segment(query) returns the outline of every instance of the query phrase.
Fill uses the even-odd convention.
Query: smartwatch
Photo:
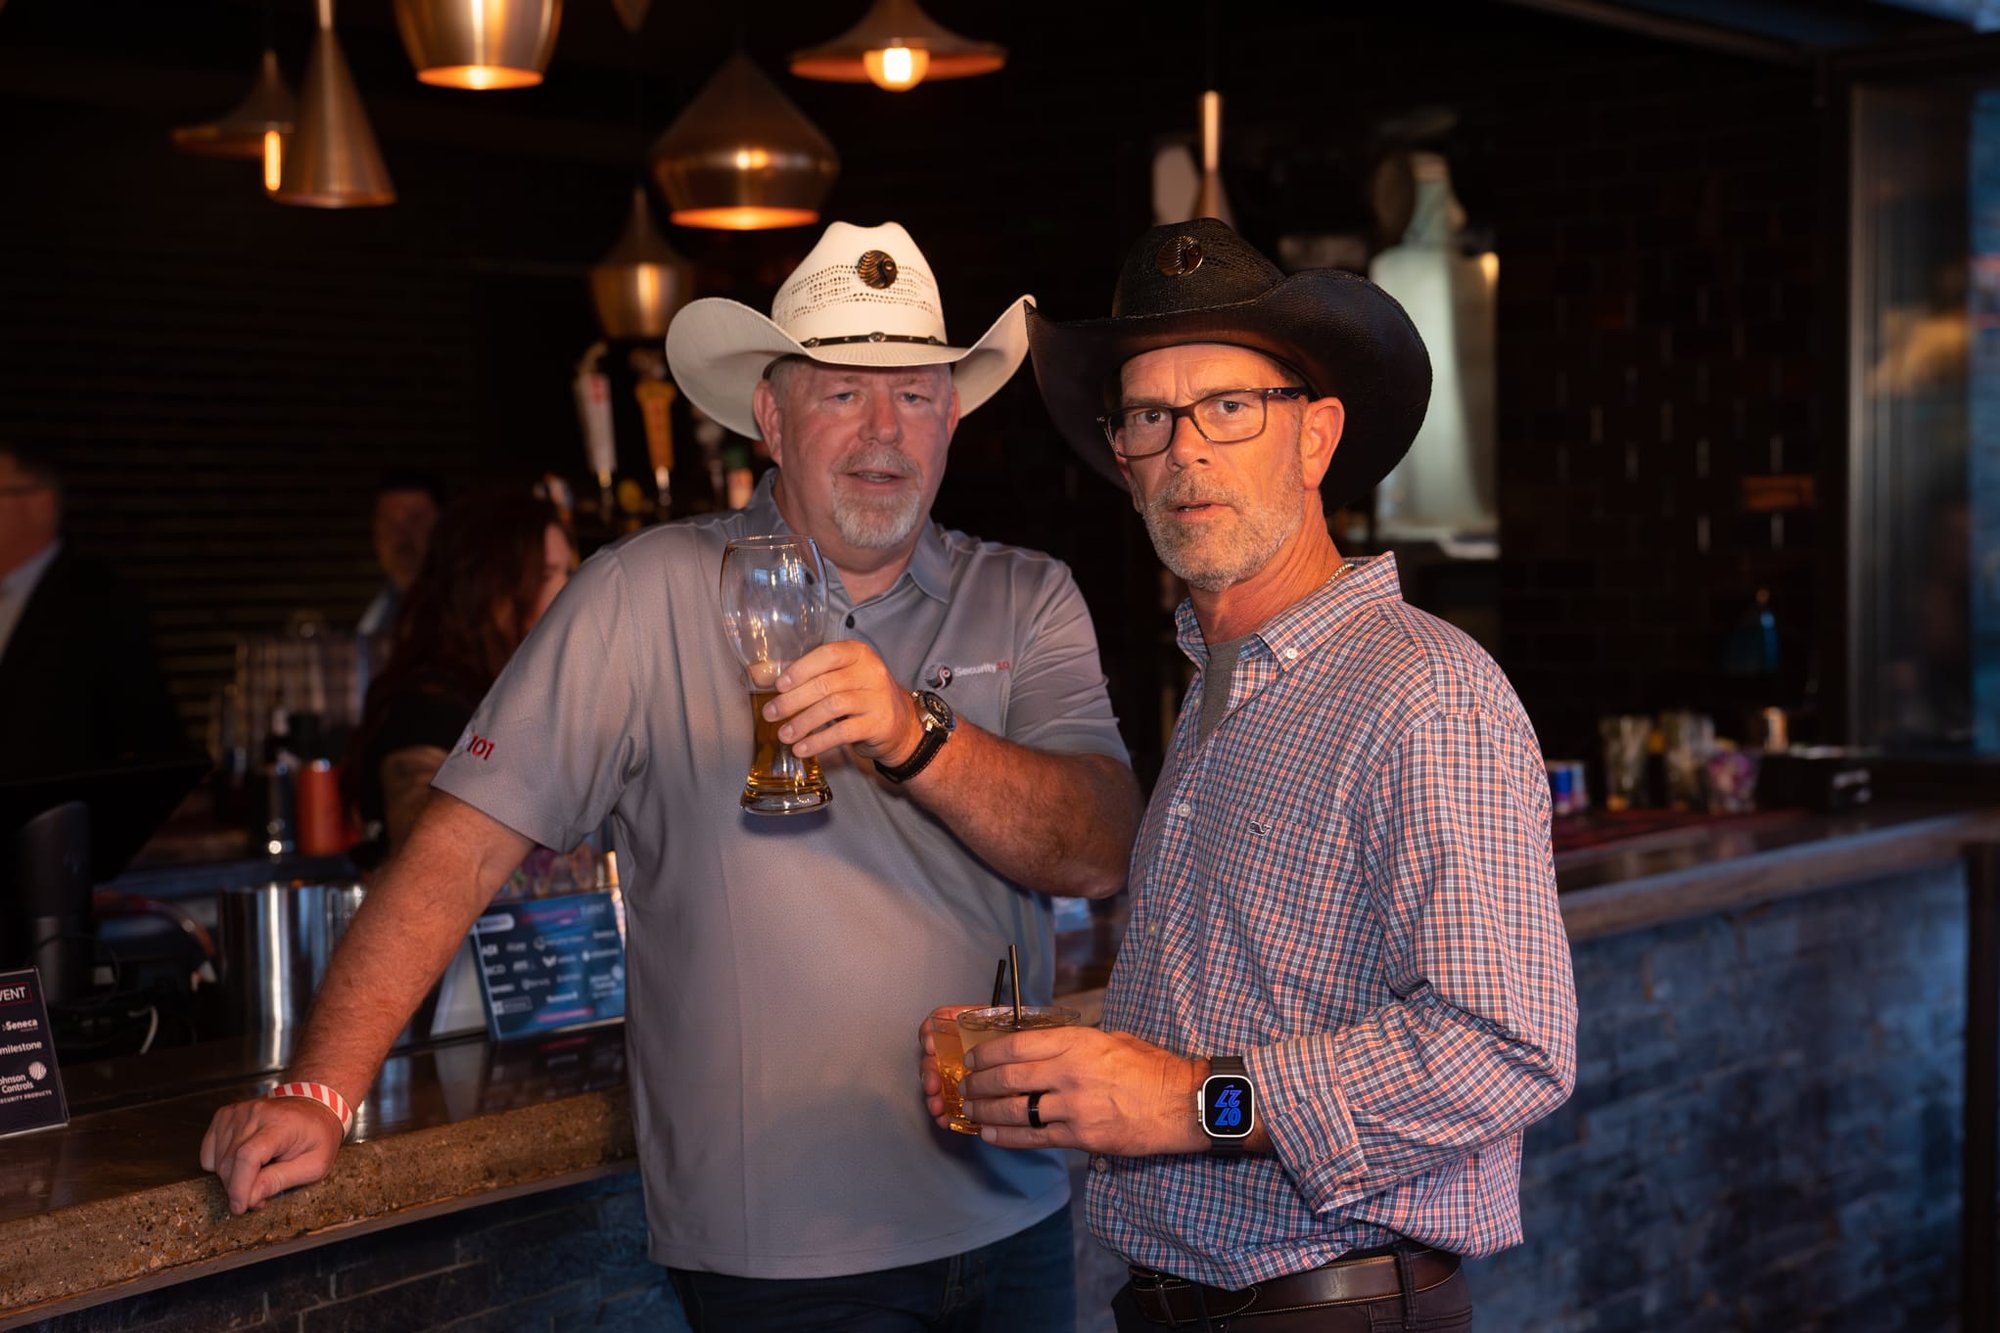
[[[1197,1107],[1200,1127],[1209,1140],[1210,1152],[1219,1155],[1240,1155],[1255,1126],[1255,1091],[1242,1056],[1217,1056],[1210,1059],[1210,1072],[1197,1095]]]
[[[922,734],[917,747],[909,759],[899,765],[887,765],[877,760],[875,764],[877,772],[893,783],[903,783],[916,776],[930,764],[955,729],[956,719],[953,710],[937,693],[917,690],[912,696],[917,705]]]

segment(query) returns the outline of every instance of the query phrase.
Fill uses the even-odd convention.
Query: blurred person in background
[[[432,794],[430,784],[498,674],[568,580],[577,556],[552,502],[525,494],[494,492],[466,498],[443,511],[422,566],[407,589],[393,633],[390,662],[370,686],[361,723],[352,738],[343,770],[343,793],[362,818],[365,842],[353,854],[364,867],[372,867],[399,845]]]
[[[358,623],[355,632],[364,639],[393,634],[400,603],[422,568],[427,547],[446,502],[443,482],[432,473],[399,469],[385,474],[376,488],[372,522],[372,540],[377,561],[385,580]]]
[[[0,441],[0,781],[15,781],[99,768],[127,760],[187,754],[190,748],[155,655],[148,614],[142,599],[109,568],[74,549],[62,536],[65,490],[51,458],[27,445]]]

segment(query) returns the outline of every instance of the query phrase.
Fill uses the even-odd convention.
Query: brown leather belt
[[[1237,1290],[1211,1287],[1140,1267],[1132,1267],[1130,1287],[1136,1308],[1148,1321],[1170,1327],[1218,1318],[1272,1314],[1324,1306],[1362,1302],[1398,1295],[1402,1289],[1397,1258],[1393,1253],[1346,1259]],[[1417,1292],[1424,1291],[1448,1281],[1460,1268],[1459,1256],[1432,1249],[1413,1249],[1407,1257]]]

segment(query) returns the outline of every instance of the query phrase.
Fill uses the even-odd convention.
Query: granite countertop
[[[325,1181],[280,1196],[245,1217],[229,1216],[218,1180],[198,1167],[198,1143],[215,1108],[269,1087],[268,1053],[251,1042],[220,1042],[65,1069],[72,1119],[68,1127],[0,1141],[0,1329],[382,1227],[629,1169],[636,1153],[625,1083],[622,1025],[501,1047],[473,1038],[391,1057],[361,1113],[357,1134]]]

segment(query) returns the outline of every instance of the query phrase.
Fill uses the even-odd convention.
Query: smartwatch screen
[[[1202,1121],[1204,1130],[1211,1137],[1229,1139],[1249,1137],[1254,1125],[1254,1098],[1252,1085],[1248,1078],[1238,1075],[1211,1075],[1203,1084]]]

